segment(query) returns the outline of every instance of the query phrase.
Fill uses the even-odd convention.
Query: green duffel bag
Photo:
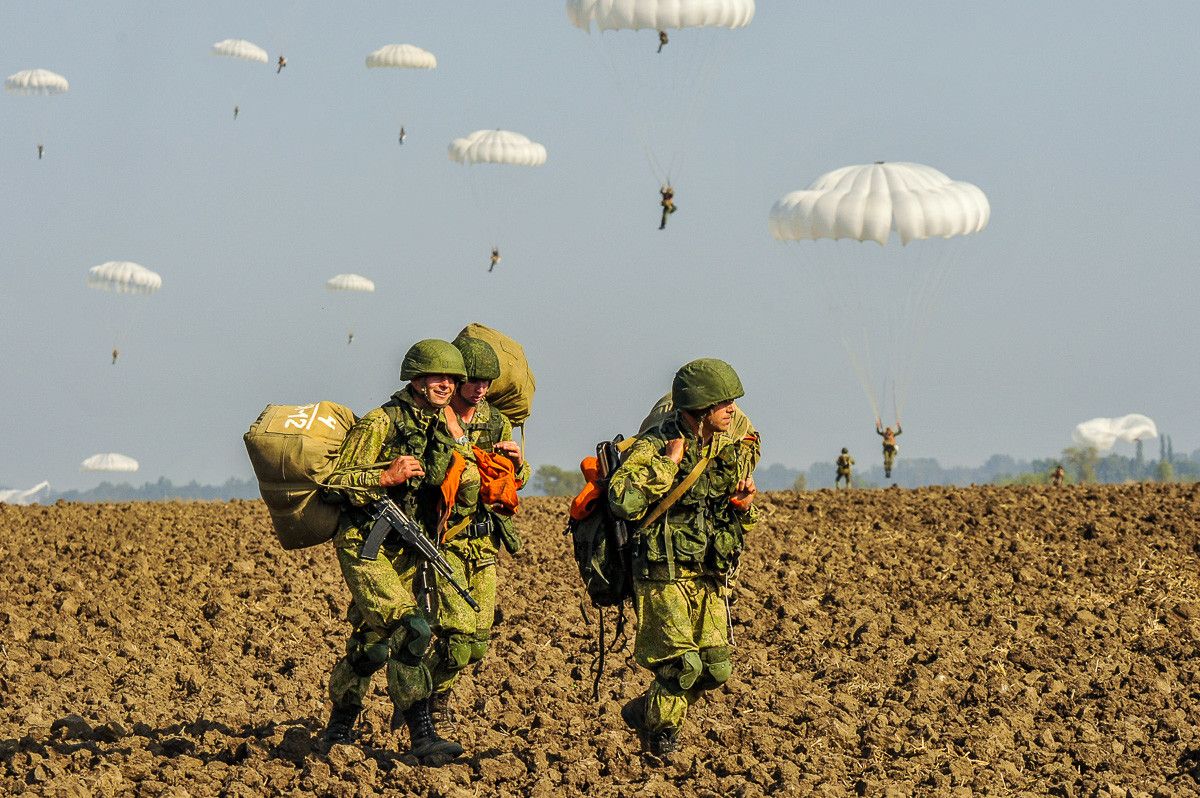
[[[284,549],[297,549],[320,544],[332,538],[337,528],[340,506],[322,501],[321,492],[325,480],[335,466],[343,440],[356,419],[352,411],[340,404],[323,401],[306,405],[268,405],[243,437],[257,479],[262,497],[268,508],[278,540]]]
[[[523,426],[531,412],[534,393],[536,389],[536,381],[527,361],[523,347],[509,336],[479,323],[472,323],[463,329],[458,336],[480,339],[491,345],[500,363],[501,377],[493,381],[487,395],[488,403],[505,415],[514,426]]]

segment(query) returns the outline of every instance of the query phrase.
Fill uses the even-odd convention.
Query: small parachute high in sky
[[[139,468],[138,461],[126,455],[117,453],[100,453],[91,456],[82,461],[80,470],[96,472],[136,472]]]
[[[656,30],[704,27],[740,28],[750,24],[755,14],[755,0],[619,0],[568,0],[566,7],[571,23],[585,31],[594,28],[598,30]]]
[[[523,168],[517,170],[480,168],[484,165],[527,167],[540,167],[547,161],[547,151],[544,146],[519,133],[499,129],[475,131],[464,137],[453,140],[447,149],[450,159],[467,167],[464,179],[490,239],[486,249],[480,244],[480,263],[484,262],[484,252],[491,251],[491,272],[500,259],[499,252],[501,239],[510,240],[514,202],[527,194],[528,187],[522,179]]]
[[[5,81],[5,90],[10,93],[21,95],[53,95],[65,93],[69,90],[69,83],[66,78],[61,75],[45,69],[32,69],[21,71],[7,77]]]
[[[919,164],[878,162],[839,168],[820,176],[804,190],[791,192],[774,203],[769,215],[769,230],[776,240],[801,242],[800,250],[810,267],[803,273],[826,293],[831,314],[830,326],[839,336],[878,421],[886,401],[890,397],[898,423],[922,340],[928,329],[934,306],[949,273],[955,245],[945,242],[981,232],[990,221],[990,205],[985,193],[974,184],[953,180],[935,168]]]
[[[141,265],[133,262],[111,261],[88,269],[87,286],[99,290],[117,293],[150,294],[159,290],[163,284],[161,276]]]
[[[408,44],[389,44],[374,51],[366,57],[366,67],[371,68],[428,69],[436,68],[437,64],[436,57],[431,53],[419,47]]]
[[[464,164],[505,164],[517,166],[542,166],[547,158],[547,152],[544,146],[519,133],[503,130],[478,130],[465,137],[455,139],[449,146],[449,157],[456,162]]]
[[[325,282],[326,290],[335,293],[372,293],[376,290],[374,282],[367,278],[357,274],[348,273],[336,275]],[[354,339],[354,329],[347,329],[347,344],[351,344]]]
[[[267,51],[252,42],[241,39],[225,39],[212,45],[211,52],[215,55],[228,57],[266,64],[270,61]]]
[[[1141,439],[1158,437],[1158,432],[1155,422],[1147,416],[1139,414],[1131,414],[1120,417],[1112,418],[1099,417],[1078,424],[1074,429],[1072,435],[1074,441],[1078,444],[1091,447],[1100,452],[1105,452],[1113,448],[1117,441],[1132,442]]]

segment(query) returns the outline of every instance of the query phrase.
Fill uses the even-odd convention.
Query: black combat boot
[[[659,756],[663,756],[668,755],[677,751],[680,745],[679,736],[679,728],[675,727],[668,727],[652,733],[649,736],[649,745],[651,752]]]
[[[322,746],[327,750],[336,744],[350,744],[354,742],[354,725],[361,711],[361,707],[338,707],[334,706],[328,722],[321,739]]]
[[[426,698],[413,704],[408,710],[402,713],[394,711],[392,721],[393,729],[398,728],[401,720],[407,725],[410,736],[410,753],[419,759],[424,760],[428,758],[449,760],[464,753],[463,747],[458,743],[444,739],[437,732],[430,710],[430,700]]]

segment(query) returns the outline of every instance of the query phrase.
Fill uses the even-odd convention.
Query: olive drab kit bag
[[[332,538],[336,531],[341,506],[323,501],[321,494],[324,481],[335,467],[342,442],[357,418],[347,407],[333,402],[323,401],[306,405],[268,405],[243,437],[264,501],[267,506],[277,538],[284,549],[297,549],[320,544]]]
[[[536,381],[528,363],[523,347],[509,336],[479,323],[472,323],[459,332],[458,337],[474,338],[487,342],[496,353],[500,366],[500,377],[492,382],[487,395],[488,403],[507,417],[514,426],[523,427],[531,412],[534,393],[536,389]]]

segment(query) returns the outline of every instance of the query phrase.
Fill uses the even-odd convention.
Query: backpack
[[[471,323],[461,331],[457,337],[469,337],[485,341],[494,349],[500,364],[500,377],[492,382],[487,395],[488,403],[507,417],[514,426],[523,426],[531,413],[533,397],[536,389],[536,381],[527,361],[523,347],[507,335],[479,323]]]
[[[268,509],[276,536],[284,549],[291,550],[317,545],[331,539],[336,532],[341,506],[324,501],[321,495],[322,483],[335,466],[342,442],[357,418],[346,406],[326,401],[305,405],[267,405],[243,437],[263,499]]]

